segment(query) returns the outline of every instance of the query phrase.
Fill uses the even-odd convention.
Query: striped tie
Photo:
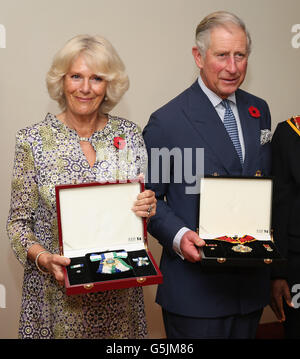
[[[225,107],[224,124],[224,125],[232,141],[240,160],[241,164],[243,164],[243,159],[241,145],[239,139],[237,126],[236,121],[228,100],[226,99],[221,102],[221,104]]]

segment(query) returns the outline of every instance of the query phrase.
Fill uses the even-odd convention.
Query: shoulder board
[[[287,122],[296,133],[300,136],[300,116],[295,116],[287,120]]]

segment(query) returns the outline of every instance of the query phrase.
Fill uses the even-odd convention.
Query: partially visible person
[[[124,65],[112,45],[105,39],[99,36],[79,35],[70,40],[56,55],[47,76],[47,85],[50,96],[59,103],[62,110],[57,116],[49,113],[43,121],[19,131],[16,137],[16,148],[12,182],[11,204],[7,228],[12,247],[18,259],[24,266],[24,277],[19,332],[19,338],[145,338],[147,334],[142,288],[133,288],[72,296],[68,297],[63,289],[63,266],[70,264],[70,259],[59,255],[59,250],[55,194],[55,185],[88,182],[102,182],[137,178],[145,173],[147,157],[143,139],[139,128],[134,123],[122,118],[109,115],[109,111],[117,104],[127,89],[129,84]],[[156,212],[156,201],[153,191],[146,190],[139,195],[132,209],[138,216],[151,217]]]
[[[278,124],[272,139],[272,173],[274,177],[273,218],[274,240],[281,254],[287,261],[273,267],[272,276],[271,306],[278,319],[283,323],[285,331],[285,337],[288,339],[300,339],[300,318],[299,299],[294,303],[291,296],[299,294],[300,286],[300,222],[299,218],[300,210],[300,168],[299,164],[300,152],[300,117],[294,117]]]
[[[184,170],[191,167],[195,176],[202,173],[195,173],[198,167],[197,149],[204,148],[204,175],[237,176],[255,176],[258,170],[263,175],[268,175],[270,170],[270,145],[267,134],[270,133],[271,117],[267,103],[262,99],[240,89],[246,75],[248,60],[251,48],[251,39],[243,21],[233,14],[221,11],[210,14],[201,21],[196,30],[196,45],[192,50],[195,62],[199,69],[199,77],[190,87],[152,114],[143,133],[149,156],[148,176],[149,188],[155,191],[158,202],[156,215],[150,219],[149,232],[159,241],[163,248],[161,263],[161,270],[164,276],[164,283],[159,285],[156,299],[162,308],[165,327],[168,338],[254,338],[263,308],[269,303],[270,284],[268,268],[254,268],[248,269],[219,267],[209,270],[201,266],[201,249],[206,242],[196,234],[199,223],[199,194],[188,192],[189,187],[196,187],[196,180],[191,184]],[[174,156],[170,156],[170,163],[165,168],[159,167],[160,174],[169,169],[166,177],[171,180],[167,183],[162,176],[156,181],[152,181],[151,169],[155,167],[152,149],[166,149],[171,150],[176,148],[183,155],[186,148],[190,150],[190,157],[182,155],[182,163],[175,163]],[[178,181],[179,173],[182,181]]]

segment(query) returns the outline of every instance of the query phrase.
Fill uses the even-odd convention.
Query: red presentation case
[[[61,255],[71,258],[71,263],[68,267],[64,268],[66,293],[72,295],[116,289],[144,286],[162,283],[162,275],[148,247],[146,219],[135,215],[131,208],[139,192],[144,191],[144,184],[139,181],[126,181],[128,182],[104,183],[88,183],[56,186],[56,200],[60,251]]]

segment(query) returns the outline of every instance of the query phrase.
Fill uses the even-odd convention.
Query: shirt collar
[[[222,101],[222,98],[221,98],[208,88],[204,83],[201,77],[201,75],[199,75],[198,80],[199,85],[203,91],[207,96],[213,105],[215,107],[219,105]],[[229,95],[227,99],[235,104],[236,104],[236,99],[235,92],[230,95]]]

